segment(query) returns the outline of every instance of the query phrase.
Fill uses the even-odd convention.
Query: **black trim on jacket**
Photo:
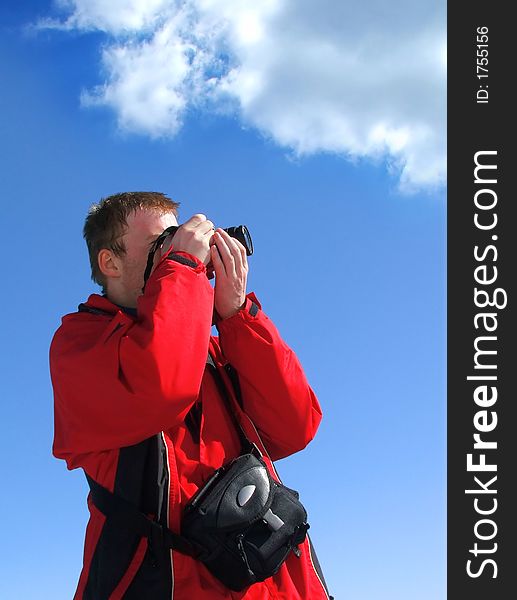
[[[135,445],[120,449],[114,488],[114,493],[139,507],[146,514],[159,515],[159,522],[166,526],[167,522],[169,478],[167,463],[167,449],[160,433]],[[134,556],[141,538],[136,534],[123,527],[116,516],[107,518],[94,551],[82,600],[107,600],[124,576]],[[143,561],[135,576],[124,595],[124,600],[151,600],[170,599],[172,594],[172,571],[169,556],[156,558],[153,548],[147,548]]]

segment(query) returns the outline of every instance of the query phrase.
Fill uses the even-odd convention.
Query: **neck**
[[[105,293],[106,297],[113,303],[119,306],[136,309],[137,305],[137,296],[133,294],[130,294],[126,291],[119,290],[115,289],[110,289],[109,286]]]

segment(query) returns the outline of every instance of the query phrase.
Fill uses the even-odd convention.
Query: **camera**
[[[252,239],[248,229],[245,225],[240,225],[238,226],[228,227],[223,229],[227,234],[240,242],[244,247],[246,251],[247,256],[251,256],[254,252]],[[165,229],[159,239],[163,240],[162,236],[166,238],[169,234],[173,236],[179,226],[170,226],[169,228]]]
[[[247,256],[251,256],[254,250],[251,236],[248,229],[245,225],[224,228],[224,230],[227,234],[240,242],[245,248]],[[173,236],[179,227],[173,225],[164,230],[154,243],[149,253],[146,268],[144,274],[144,288],[152,270],[155,252],[169,235]]]

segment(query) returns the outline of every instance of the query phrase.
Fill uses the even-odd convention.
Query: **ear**
[[[107,249],[101,249],[98,254],[98,265],[101,272],[105,277],[110,278],[119,278],[121,275],[121,265],[119,260],[111,250]]]

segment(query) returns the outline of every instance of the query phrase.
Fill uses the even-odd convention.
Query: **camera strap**
[[[178,227],[179,226],[172,225],[164,230],[160,235],[154,242],[149,252],[145,271],[144,272],[144,285],[142,289],[142,293],[144,292],[147,281],[152,271],[154,260],[155,254],[158,249],[163,243],[168,236],[174,234]]]
[[[211,355],[209,354],[207,360],[207,365],[213,377],[219,392],[224,402],[226,409],[230,416],[233,422],[240,439],[241,445],[241,454],[252,451],[259,452],[260,456],[262,454],[255,444],[249,440],[237,416],[235,407],[222,376]],[[240,406],[242,409],[242,398],[236,372],[229,363],[225,366],[225,370],[229,378]]]

